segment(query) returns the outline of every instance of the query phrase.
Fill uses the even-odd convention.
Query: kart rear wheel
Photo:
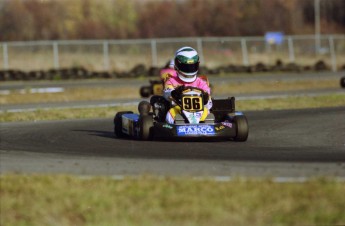
[[[139,134],[139,138],[142,140],[151,140],[153,137],[152,131],[153,125],[153,119],[151,115],[142,115],[139,120],[139,130],[140,128]]]
[[[130,111],[121,111],[123,112],[119,112],[115,115],[114,120],[114,135],[115,133],[116,137],[121,138],[125,136],[126,134],[125,135],[122,131],[122,115],[125,114],[131,114],[134,112]]]
[[[345,88],[345,77],[342,77],[340,80],[340,84],[342,88]]]
[[[140,88],[140,93],[141,97],[145,98],[149,97],[152,93],[152,91],[151,87],[147,86],[144,86]]]
[[[234,138],[235,141],[243,142],[247,140],[249,132],[249,129],[248,122],[245,116],[243,115],[239,115],[234,118],[234,121],[236,125],[236,136]]]
[[[148,115],[151,109],[151,104],[147,101],[143,100],[145,101],[141,101],[138,106],[138,110],[140,115]]]

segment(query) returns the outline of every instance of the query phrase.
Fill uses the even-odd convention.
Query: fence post
[[[3,50],[4,62],[4,69],[7,70],[8,70],[8,52],[7,43],[5,43],[1,46],[3,46]]]
[[[244,66],[248,66],[249,65],[248,54],[247,48],[246,41],[243,37],[241,40],[242,56],[243,60],[243,64]]]
[[[204,58],[203,51],[202,40],[201,38],[197,38],[197,47],[200,60],[200,63],[203,64],[204,64]]]
[[[54,67],[55,69],[59,69],[59,55],[58,44],[55,40],[55,42],[53,42],[53,47],[54,63]]]
[[[150,65],[154,67],[157,66],[157,53],[156,40],[152,39],[151,41],[151,45],[152,61],[152,65]]]
[[[5,70],[8,70],[9,65],[8,64],[8,48],[7,43],[4,43],[3,46],[3,59],[4,57],[3,61],[3,65]]]
[[[104,41],[103,44],[103,55],[104,65],[104,69],[105,71],[109,71],[110,67],[109,60],[109,45],[108,41]]]
[[[293,41],[292,37],[290,36],[289,35],[288,41],[289,57],[291,63],[295,62],[294,48]]]
[[[332,67],[332,71],[335,72],[337,71],[337,61],[335,51],[334,45],[334,41],[333,36],[329,36],[329,40],[330,54]]]

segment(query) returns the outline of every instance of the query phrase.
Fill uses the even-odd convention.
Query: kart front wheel
[[[119,138],[121,138],[125,136],[125,135],[122,131],[122,115],[125,114],[131,114],[134,112],[130,111],[121,111],[123,112],[119,112],[115,115],[114,120],[114,134]]]
[[[139,120],[139,138],[142,140],[151,140],[153,136],[152,130],[153,126],[153,120],[152,116],[148,115],[142,115]]]
[[[145,98],[149,97],[152,93],[151,87],[147,86],[144,86],[140,88],[140,93],[141,97]]]
[[[243,142],[247,140],[249,132],[249,129],[248,122],[245,116],[243,115],[239,115],[234,118],[234,121],[236,125],[236,136],[234,138],[235,141]]]

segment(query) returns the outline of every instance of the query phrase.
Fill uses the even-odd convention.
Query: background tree
[[[25,6],[20,0],[14,0],[10,1],[6,1],[1,3],[0,8],[0,39],[5,41],[6,40],[27,40],[34,39],[34,32],[32,28],[34,25],[34,20],[33,16]]]
[[[281,31],[287,34],[314,34],[314,0],[216,0],[109,0],[105,1],[89,0],[0,0],[0,41],[31,40],[87,39],[117,39],[140,38],[179,37],[204,36],[261,36],[268,31]],[[345,33],[345,0],[321,0],[321,33]]]

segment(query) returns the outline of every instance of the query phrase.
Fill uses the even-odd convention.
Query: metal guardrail
[[[314,35],[304,35],[302,36],[285,36],[283,42],[279,44],[269,43],[263,36],[257,37],[202,37],[180,38],[143,39],[121,40],[67,40],[45,41],[5,42],[0,42],[0,63],[2,60],[2,70],[14,69],[27,70],[47,69],[51,68],[58,69],[69,67],[81,66],[89,69],[102,71],[123,70],[133,67],[138,64],[142,64],[146,66],[163,66],[167,61],[173,57],[175,51],[179,48],[186,45],[194,47],[198,50],[202,64],[209,67],[224,65],[234,64],[247,66],[259,63],[274,64],[278,59],[284,62],[306,64],[314,63],[321,59],[331,66],[332,71],[337,71],[345,61],[345,35],[322,35],[319,40],[320,48],[315,48],[316,44],[316,40]]]

